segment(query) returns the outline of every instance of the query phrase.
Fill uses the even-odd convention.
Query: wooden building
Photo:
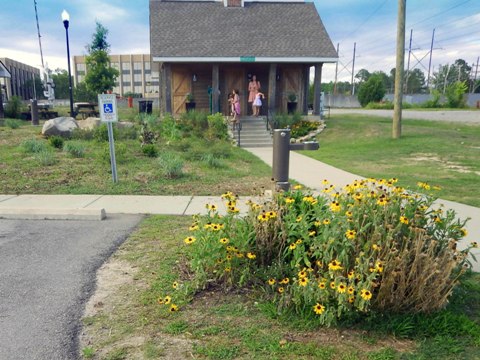
[[[287,112],[287,95],[295,94],[298,103],[297,110],[307,113],[307,98],[311,66],[315,68],[314,113],[319,114],[320,108],[321,76],[323,64],[337,62],[337,54],[313,3],[306,3],[302,0],[255,0],[150,0],[150,44],[152,61],[159,63],[160,102],[162,111],[177,114],[185,111],[186,94],[193,94],[197,110],[228,112],[228,95],[234,89],[239,89],[243,114],[247,114],[248,82],[254,74],[261,83],[261,92],[266,95],[263,111]]]

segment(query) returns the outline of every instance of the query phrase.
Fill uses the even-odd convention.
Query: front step
[[[270,132],[266,128],[265,117],[261,116],[257,117],[251,116],[245,116],[239,118],[242,126],[242,130],[240,132],[240,147],[269,147],[273,146],[273,141]],[[237,142],[238,132],[234,131],[230,132],[230,136]]]

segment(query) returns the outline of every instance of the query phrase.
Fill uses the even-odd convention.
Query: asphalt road
[[[81,328],[80,319],[83,313],[86,302],[94,292],[96,271],[107,258],[111,255],[137,225],[143,217],[138,215],[113,215],[102,221],[8,220],[0,220],[0,360],[29,359],[67,360],[78,358],[78,333]]]

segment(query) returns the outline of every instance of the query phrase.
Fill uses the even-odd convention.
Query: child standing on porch
[[[255,96],[255,98],[253,102],[253,116],[259,116],[260,111],[262,104],[262,99],[266,98],[265,97],[264,94],[258,91]]]
[[[233,130],[235,130],[235,128],[240,126],[240,118],[239,118],[241,110],[240,103],[239,91],[236,89],[234,89],[233,92],[233,106],[234,110],[233,125]]]

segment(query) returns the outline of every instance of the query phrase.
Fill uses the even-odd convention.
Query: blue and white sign
[[[117,122],[118,120],[116,97],[116,94],[99,94],[98,97],[99,104],[100,116],[102,122]]]

